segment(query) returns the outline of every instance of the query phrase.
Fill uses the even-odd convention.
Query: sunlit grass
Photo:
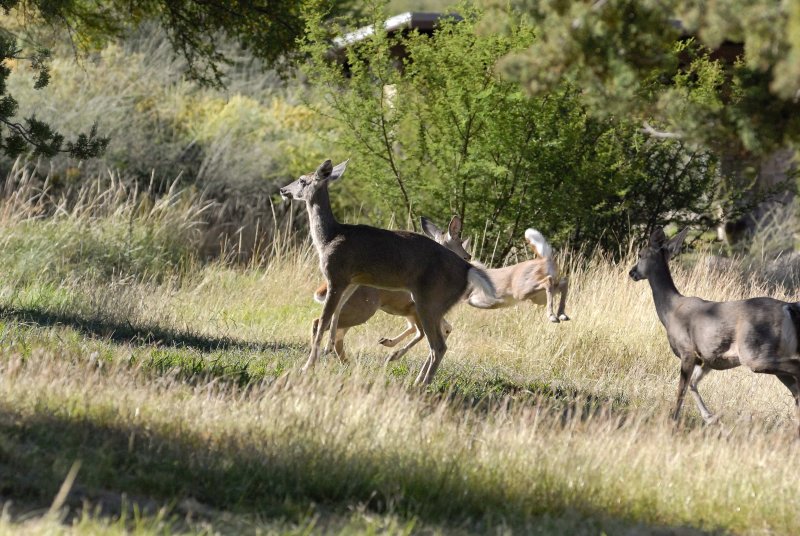
[[[0,254],[0,266],[10,275],[0,282],[0,496],[6,506],[0,532],[132,532],[403,533],[527,532],[544,534],[653,533],[664,530],[794,534],[800,531],[797,439],[791,395],[776,379],[739,370],[712,374],[700,387],[711,409],[722,415],[720,424],[706,428],[690,401],[678,428],[667,418],[677,388],[678,361],[670,352],[646,283],[633,283],[627,276],[630,262],[616,263],[602,256],[575,257],[564,265],[571,284],[566,323],[547,323],[543,308],[527,305],[487,312],[459,305],[447,315],[454,327],[446,356],[432,386],[424,390],[410,386],[427,351],[422,343],[400,362],[383,368],[387,350],[376,343],[379,337],[401,331],[405,321],[382,314],[347,334],[350,366],[328,356],[308,375],[298,373],[308,354],[310,323],[320,310],[310,297],[321,279],[312,249],[277,243],[263,262],[237,267],[219,263],[184,262],[188,253],[151,271],[82,273],[109,251],[120,251],[111,230],[98,241],[99,256],[66,258],[66,250],[41,246],[38,256],[24,257],[24,243]],[[725,264],[702,254],[675,266],[676,283],[683,292],[719,300],[766,294],[796,300],[789,290],[733,263]],[[0,221],[0,240],[47,244],[54,220],[16,217],[11,210]],[[143,214],[137,223],[145,235],[155,237],[181,219]],[[46,515],[74,463],[81,465],[62,506]],[[130,225],[130,214],[115,219],[114,211],[100,217],[99,229]],[[153,242],[127,254],[146,258],[164,242]],[[61,266],[25,278],[26,266]],[[76,226],[85,215],[61,216]]]

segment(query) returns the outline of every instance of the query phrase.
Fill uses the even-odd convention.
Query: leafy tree
[[[535,94],[544,94],[567,79],[583,89],[594,113],[625,115],[640,122],[646,132],[653,136],[674,137],[740,157],[758,156],[800,141],[800,6],[797,2],[728,0],[724,2],[707,2],[696,0],[610,0],[567,2],[559,0],[516,0],[514,17],[525,16],[537,24],[539,38],[526,49],[510,55],[504,61],[503,70]],[[505,0],[485,0],[499,14],[505,16]],[[500,17],[489,30],[498,30],[504,24]]]
[[[30,149],[37,155],[52,156],[63,151],[77,158],[88,158],[98,155],[106,147],[108,140],[98,135],[95,125],[72,141],[65,142],[64,136],[33,116],[20,121],[14,119],[19,104],[8,92],[6,82],[13,66],[19,62],[29,62],[37,74],[33,83],[36,89],[44,87],[50,82],[48,66],[49,50],[41,44],[43,27],[68,33],[78,54],[94,50],[109,40],[121,37],[145,20],[157,20],[164,27],[176,52],[187,60],[187,76],[202,83],[220,86],[223,82],[223,67],[232,61],[223,51],[222,42],[232,39],[269,65],[286,68],[297,57],[295,42],[304,29],[303,3],[290,0],[143,0],[136,2],[125,0],[0,0],[0,5],[6,16],[0,29],[0,125],[0,152],[13,157]],[[328,8],[344,9],[350,3],[330,0]]]
[[[554,240],[616,246],[660,223],[695,220],[710,224],[717,179],[714,159],[705,152],[692,149],[679,140],[650,138],[641,132],[638,123],[610,116],[592,116],[585,105],[584,92],[569,82],[556,83],[546,95],[528,95],[516,82],[502,78],[496,68],[498,60],[528,49],[535,40],[533,25],[524,20],[510,25],[505,33],[478,33],[484,19],[479,11],[462,8],[463,21],[444,21],[432,37],[419,34],[388,36],[383,29],[381,10],[373,12],[374,34],[346,48],[347,69],[329,59],[329,37],[321,16],[311,23],[306,46],[311,58],[307,75],[327,101],[322,112],[334,118],[337,137],[357,156],[350,183],[359,203],[372,208],[371,218],[388,221],[397,210],[413,224],[421,214],[443,221],[453,214],[462,215],[469,233],[485,237],[485,248],[500,262],[532,224]],[[401,48],[407,52],[401,69],[393,52]]]

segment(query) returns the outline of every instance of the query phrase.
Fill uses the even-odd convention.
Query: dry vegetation
[[[692,533],[716,532],[797,534],[800,530],[800,490],[795,469],[800,461],[791,396],[777,380],[740,370],[712,374],[701,386],[706,402],[721,415],[721,424],[705,428],[690,400],[677,430],[666,417],[677,387],[678,361],[670,352],[646,285],[628,279],[629,261],[617,264],[598,255],[563,259],[572,284],[567,311],[574,320],[557,325],[545,321],[543,308],[523,306],[499,311],[479,311],[460,305],[447,316],[455,328],[447,355],[433,385],[423,392],[410,386],[425,353],[422,345],[385,371],[378,337],[402,329],[403,320],[382,315],[347,336],[353,364],[346,368],[330,357],[305,377],[296,372],[306,358],[310,323],[320,308],[310,297],[321,276],[309,245],[294,246],[279,225],[260,262],[242,267],[199,263],[193,248],[203,240],[202,202],[178,192],[160,201],[116,186],[94,187],[97,194],[49,199],[33,186],[7,190],[0,208],[0,399],[0,533],[123,532],[411,533],[524,532],[549,534]],[[718,300],[769,293],[790,300],[798,297],[757,270],[699,254],[676,269],[676,284],[686,293]],[[72,467],[78,476],[62,487]]]

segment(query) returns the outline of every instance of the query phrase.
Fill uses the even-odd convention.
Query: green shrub
[[[581,89],[564,80],[555,91],[543,97],[527,95],[519,85],[500,76],[494,66],[511,52],[528,48],[535,38],[535,28],[522,20],[501,35],[479,33],[482,12],[462,6],[463,21],[444,21],[432,37],[415,33],[389,37],[384,30],[381,7],[375,7],[370,20],[378,31],[346,49],[346,68],[330,59],[327,30],[321,18],[309,27],[306,50],[312,56],[306,73],[325,101],[320,110],[336,119],[336,135],[354,155],[352,174],[340,187],[347,195],[336,196],[343,210],[367,209],[371,221],[387,223],[398,213],[414,223],[422,214],[444,223],[454,212],[464,218],[468,233],[482,236],[484,247],[497,263],[521,240],[524,229],[533,225],[557,243],[601,245],[615,249],[654,227],[673,221],[711,222],[713,196],[717,183],[714,161],[708,154],[685,147],[677,141],[648,138],[638,126],[622,118],[595,117],[585,108]],[[401,65],[393,52],[400,47],[407,51]]]

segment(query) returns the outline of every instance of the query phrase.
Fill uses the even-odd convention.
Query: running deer
[[[313,367],[318,358],[323,333],[330,328],[330,347],[334,346],[341,306],[352,296],[359,284],[386,289],[411,291],[421,326],[429,344],[430,353],[414,383],[426,384],[431,381],[446,351],[446,346],[441,325],[444,314],[470,289],[479,288],[487,295],[484,299],[491,301],[495,291],[486,274],[449,250],[424,236],[413,232],[386,230],[364,225],[350,225],[337,222],[331,208],[328,189],[329,183],[340,178],[346,169],[347,161],[335,166],[327,159],[312,173],[303,176],[279,190],[283,198],[304,201],[308,212],[312,240],[319,256],[320,266],[328,286],[323,311],[312,339],[310,354],[303,371]]]
[[[798,352],[798,330],[800,326],[800,304],[783,302],[769,297],[760,297],[737,301],[715,302],[681,295],[675,286],[668,265],[668,260],[678,254],[687,233],[688,227],[667,242],[663,229],[657,228],[651,234],[648,246],[640,252],[638,262],[628,273],[635,282],[646,278],[650,284],[658,317],[665,328],[671,349],[680,360],[680,373],[676,405],[672,416],[677,421],[683,403],[687,384],[704,421],[710,424],[717,419],[707,408],[697,389],[699,381],[712,370],[724,370],[744,365],[754,372],[773,374],[790,390],[795,400],[798,421],[800,424],[800,356]]]
[[[570,320],[564,311],[568,284],[565,278],[558,281],[558,273],[552,258],[552,249],[542,235],[534,229],[528,229],[525,234],[530,245],[538,254],[539,258],[522,262],[510,267],[485,270],[495,288],[497,305],[492,301],[486,301],[479,295],[469,296],[470,304],[479,308],[508,307],[519,301],[529,300],[534,303],[547,305],[547,317],[554,322]],[[410,294],[360,287],[342,307],[336,341],[337,354],[344,355],[343,338],[348,328],[367,322],[378,309],[394,315],[405,316],[408,321],[407,329],[394,338],[381,338],[379,343],[392,348],[413,333],[415,337],[399,350],[392,353],[387,359],[387,363],[400,358],[421,339],[423,335],[415,318],[413,301]],[[452,217],[446,233],[439,229],[432,221],[423,217],[421,221],[423,231],[430,237],[466,260],[471,260],[471,256],[466,250],[470,239],[461,241],[462,221],[457,215]],[[328,287],[324,284],[317,289],[314,297],[316,301],[323,302]],[[561,294],[557,317],[552,311],[553,297],[555,293]],[[318,318],[312,327],[312,332],[316,330]]]
[[[552,257],[552,248],[538,230],[528,228],[524,235],[531,248],[538,254],[537,258],[501,268],[487,269],[486,272],[495,287],[496,300],[486,301],[483,296],[473,293],[467,302],[475,308],[490,309],[509,307],[519,302],[526,301],[541,305],[546,305],[546,315],[549,320],[556,323],[570,320],[565,312],[565,308],[568,286],[566,278],[559,279],[558,271]],[[435,240],[441,242],[441,232],[435,229],[430,233],[427,228],[425,232]],[[556,315],[553,311],[554,294],[561,295]]]
[[[386,363],[399,359],[425,336],[424,335],[412,296],[406,291],[388,290],[360,285],[350,298],[342,307],[340,312],[334,346],[337,356],[341,359],[345,360],[344,337],[350,328],[366,323],[380,309],[388,314],[405,317],[408,324],[406,330],[394,338],[381,338],[378,342],[387,347],[394,347],[410,335],[415,334],[411,341],[388,356]],[[437,241],[469,262],[471,256],[465,250],[468,240],[462,244],[460,240],[461,220],[455,215],[449,225],[448,232]],[[327,283],[323,283],[314,293],[314,300],[323,304],[327,294]],[[453,327],[442,318],[442,331],[446,341]],[[421,217],[422,228],[426,229],[433,224],[427,218]],[[319,317],[312,323],[312,335],[318,329]]]

